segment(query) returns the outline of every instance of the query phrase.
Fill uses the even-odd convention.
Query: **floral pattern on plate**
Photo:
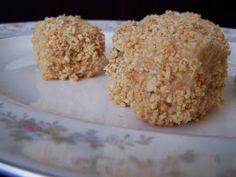
[[[0,158],[9,159],[14,163],[14,159],[21,158],[21,163],[33,170],[52,175],[75,176],[79,174],[83,176],[110,176],[119,177],[126,176],[133,177],[145,176],[149,177],[156,176],[229,176],[236,175],[236,153],[235,149],[236,143],[236,139],[227,139],[205,138],[163,134],[148,132],[142,132],[111,127],[107,127],[68,119],[34,111],[5,101],[1,101],[0,106],[0,122],[1,132],[4,136],[0,139],[2,143],[0,145]]]
[[[60,125],[58,121],[55,121],[51,123],[42,121],[37,121],[37,119],[30,116],[26,113],[18,117],[14,113],[10,112],[5,113],[1,111],[1,108],[5,105],[1,102],[0,107],[0,121],[5,123],[7,129],[11,129],[11,135],[16,141],[29,140],[47,139],[52,141],[56,143],[62,143],[75,144],[79,141],[88,143],[91,147],[95,148],[104,146],[106,144],[111,144],[116,146],[121,149],[124,149],[127,145],[132,147],[136,145],[147,145],[151,143],[153,136],[146,137],[145,135],[140,135],[138,139],[134,140],[130,134],[125,134],[124,137],[119,138],[115,136],[111,137],[106,137],[106,139],[101,139],[97,134],[97,130],[90,129],[85,132],[81,132],[67,133],[68,129]]]

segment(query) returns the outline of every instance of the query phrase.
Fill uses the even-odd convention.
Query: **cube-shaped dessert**
[[[44,79],[49,80],[57,79],[66,80],[64,79],[78,80],[83,77],[91,77],[101,71],[103,67],[105,59],[104,54],[105,44],[104,39],[104,35],[101,30],[101,29],[94,25],[90,24],[78,16],[59,16],[55,18],[47,18],[44,20],[39,22],[35,25],[35,29],[33,34],[32,41],[35,53],[35,57],[40,71]]]
[[[109,63],[105,68],[108,79],[108,93],[114,102],[122,106],[130,106],[137,114],[140,119],[147,121],[152,124],[166,126],[178,125],[202,118],[209,110],[217,106],[223,102],[223,94],[225,86],[224,80],[227,74],[227,58],[229,54],[229,45],[223,34],[218,26],[207,20],[202,19],[199,15],[187,12],[181,13],[168,11],[162,15],[149,15],[139,22],[129,21],[127,24],[121,25],[114,35],[113,40],[114,47],[109,51]]]

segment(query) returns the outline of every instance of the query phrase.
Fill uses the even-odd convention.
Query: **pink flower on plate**
[[[38,124],[33,122],[29,122],[25,121],[27,122],[19,122],[18,126],[17,124],[18,129],[25,131],[31,131],[32,132],[39,131],[43,128]]]

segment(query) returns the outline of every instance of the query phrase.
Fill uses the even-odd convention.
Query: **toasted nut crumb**
[[[208,20],[201,19],[200,15],[188,12],[182,13],[168,11],[164,14],[159,16],[155,15],[146,16],[141,22],[130,21],[126,24],[120,26],[113,36],[113,42],[114,46],[109,53],[109,63],[105,68],[108,79],[108,93],[116,104],[130,106],[137,114],[139,118],[152,124],[164,126],[170,126],[184,124],[190,121],[196,121],[203,117],[210,109],[222,103],[225,84],[224,80],[227,74],[227,58],[229,54],[229,45],[219,27]]]
[[[33,46],[34,48],[36,61],[43,77],[43,78],[47,80],[58,79],[66,80],[67,79],[79,81],[78,80],[83,77],[91,77],[98,73],[98,72],[102,70],[105,61],[104,52],[105,47],[104,36],[101,30],[96,26],[90,24],[83,20],[78,16],[59,16],[55,18],[45,18],[45,20],[41,21],[36,24],[32,39]]]

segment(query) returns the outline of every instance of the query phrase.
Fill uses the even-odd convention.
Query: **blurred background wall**
[[[80,15],[86,19],[100,19],[121,20],[125,20],[129,19],[138,20],[142,18],[148,14],[160,14],[167,10],[186,11],[190,11],[198,13],[202,15],[202,17],[210,20],[221,26],[225,27],[229,27],[236,28],[236,8],[234,0],[219,0],[221,1],[213,0],[145,0],[147,1],[139,0],[99,0],[95,1],[89,0],[19,0],[15,1],[11,0],[2,0],[0,7],[0,23],[12,22],[29,21],[41,20],[47,16],[56,16],[61,14],[72,15]]]

